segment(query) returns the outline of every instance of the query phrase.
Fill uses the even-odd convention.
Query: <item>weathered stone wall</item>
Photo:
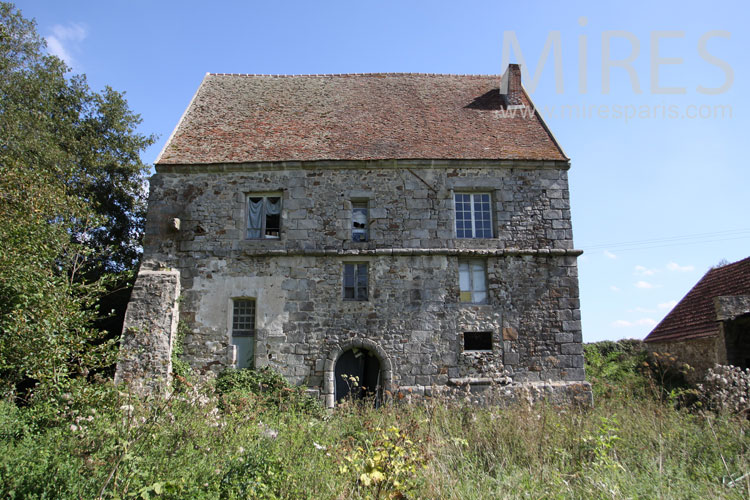
[[[126,382],[134,391],[144,394],[164,391],[170,382],[172,365],[171,355],[178,322],[178,300],[180,292],[180,274],[176,271],[150,271],[144,270],[139,273],[126,311],[115,379],[116,383]]]
[[[735,296],[719,296],[714,299],[714,303],[717,313],[717,320],[722,321],[733,320],[740,316],[750,314],[750,295],[737,295]]]
[[[688,340],[671,342],[649,342],[645,344],[649,352],[654,353],[668,353],[673,355],[682,363],[686,363],[694,369],[686,373],[686,379],[690,382],[698,382],[704,378],[708,370],[718,364],[726,364],[726,353],[723,347],[723,343],[719,336],[708,337]]]
[[[511,382],[584,381],[576,257],[572,244],[566,164],[518,162],[342,162],[282,165],[190,167],[190,173],[179,172],[181,167],[163,168],[152,178],[143,270],[172,268],[180,272],[182,288],[181,317],[191,331],[185,338],[185,357],[196,370],[219,372],[231,363],[230,334],[231,298],[252,297],[257,301],[255,367],[272,366],[295,382],[332,394],[325,365],[331,354],[355,342],[372,342],[383,363],[391,366],[386,383],[423,392],[425,387],[458,384],[467,379]],[[458,191],[491,193],[494,239],[455,239],[453,193]],[[246,240],[247,194],[280,192],[283,202],[280,240]],[[486,259],[489,299],[486,305],[459,304],[458,258],[468,257]],[[369,301],[363,302],[342,301],[343,262],[367,262],[369,266]],[[370,242],[351,242],[351,201],[369,200]],[[492,351],[463,353],[463,333],[469,331],[492,332]],[[180,230],[175,232],[174,219],[178,217]]]

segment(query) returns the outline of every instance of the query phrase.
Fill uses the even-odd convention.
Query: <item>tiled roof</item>
[[[196,164],[287,161],[410,159],[487,159],[568,160],[532,106],[526,92],[521,92],[525,109],[507,110],[506,98],[498,92],[501,76],[485,75],[389,74],[306,75],[290,76],[207,74],[156,164]],[[515,111],[515,117],[504,117],[501,113]]]
[[[718,334],[718,324],[714,301],[714,297],[744,295],[750,294],[750,257],[745,259],[722,267],[709,270],[703,277],[673,309],[651,332],[644,340],[648,342],[655,342],[683,340],[706,337]]]

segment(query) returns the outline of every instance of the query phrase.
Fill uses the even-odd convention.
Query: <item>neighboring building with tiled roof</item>
[[[698,377],[714,364],[732,364],[750,368],[750,257],[739,261],[709,270],[701,279],[644,340],[652,351],[671,352],[696,368]]]
[[[473,399],[516,394],[519,389],[558,400],[591,399],[590,386],[585,382],[577,276],[577,251],[573,247],[568,181],[569,162],[521,85],[521,68],[512,64],[503,76],[395,74],[276,76],[207,74],[156,163],[151,183],[142,264],[128,310],[116,378],[146,390],[160,388],[169,379],[174,332],[179,321],[185,329],[183,358],[199,373],[217,373],[229,368],[272,367],[296,384],[305,384],[329,406],[348,394],[384,397],[397,391],[416,396],[453,389]],[[344,375],[358,378],[358,388],[345,381]]]

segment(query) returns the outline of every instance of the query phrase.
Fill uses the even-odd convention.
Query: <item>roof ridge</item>
[[[247,77],[265,77],[286,78],[309,77],[336,77],[373,76],[377,77],[390,76],[445,76],[484,78],[488,77],[499,78],[503,75],[495,74],[464,74],[442,73],[401,72],[384,72],[362,73],[341,73],[319,74],[262,74],[240,73],[214,73],[208,72],[207,76],[224,76]]]

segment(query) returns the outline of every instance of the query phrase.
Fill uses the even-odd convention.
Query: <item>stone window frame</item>
[[[258,301],[256,297],[244,296],[233,296],[228,299],[227,318],[227,328],[231,357],[232,366],[236,368],[249,368],[251,369],[255,367],[255,356],[257,349],[257,321]],[[235,319],[236,305],[241,302],[248,302],[253,304],[252,316],[253,320],[252,330],[240,330],[235,334]],[[241,367],[237,365],[238,359],[237,350],[237,346],[234,342],[234,337],[243,338],[252,338],[253,349],[251,358],[248,361],[248,366]]]
[[[360,243],[371,241],[371,237],[369,228],[370,220],[370,202],[369,198],[353,197],[350,201],[351,210],[350,214],[351,220],[351,242]],[[362,205],[364,205],[365,213],[364,239],[355,239],[354,215],[355,210],[363,208]]]
[[[454,220],[453,228],[455,237],[459,239],[491,239],[495,238],[495,218],[493,214],[494,201],[493,192],[480,189],[463,189],[459,190],[451,190]],[[488,209],[487,213],[489,217],[489,229],[490,235],[476,236],[477,232],[476,223],[474,197],[485,195],[488,197]],[[469,205],[472,236],[465,236],[459,235],[459,230],[458,226],[459,220],[459,211],[457,205],[457,195],[466,196],[470,196]]]
[[[489,303],[488,263],[487,259],[479,258],[459,257],[457,260],[457,265],[459,288],[459,303],[470,305],[481,305]],[[475,290],[474,283],[474,273],[472,269],[472,264],[481,263],[484,277],[484,290]],[[468,290],[463,290],[461,284],[461,270],[462,264],[468,264],[468,276],[470,285]],[[484,291],[484,298],[480,300],[475,300],[474,294],[481,291]],[[463,300],[464,292],[469,294],[469,300]]]
[[[281,240],[283,227],[282,223],[284,206],[284,194],[283,190],[277,190],[275,191],[252,191],[244,193],[244,229],[245,239],[251,241],[277,241]],[[250,226],[250,198],[279,198],[280,207],[279,214],[279,219],[278,236],[270,236],[266,234],[267,213],[263,218],[260,232],[260,236],[256,237],[249,236]]]
[[[370,262],[361,260],[342,261],[342,279],[341,296],[343,301],[348,302],[368,302],[371,288],[370,283]],[[365,294],[365,298],[357,298],[357,272],[360,266],[365,266],[366,287]],[[346,266],[354,266],[354,284],[353,297],[346,297],[347,292],[346,279]]]

